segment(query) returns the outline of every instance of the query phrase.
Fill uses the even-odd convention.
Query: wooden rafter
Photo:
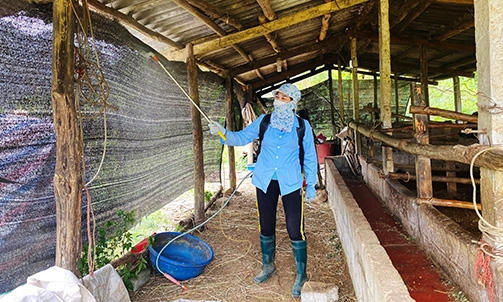
[[[219,38],[194,45],[194,51],[195,55],[212,51],[231,46],[231,45],[249,40],[265,34],[285,28],[326,14],[341,10],[353,6],[369,1],[367,0],[350,0],[343,3],[332,2],[309,8],[303,11],[270,22],[265,26],[261,25]],[[172,52],[163,53],[167,58],[171,55],[178,56]]]
[[[277,59],[284,60],[303,54],[324,49],[324,48],[328,49],[332,45],[337,45],[340,47],[342,47],[347,39],[346,35],[342,35],[337,37],[331,38],[321,42],[317,43],[312,43],[308,45],[304,45],[279,54],[274,55],[266,57],[262,59],[240,65],[230,69],[230,74],[235,75],[240,74],[248,71],[252,69],[259,68],[277,62]],[[334,50],[338,52],[338,49]]]
[[[420,2],[412,12],[397,25],[393,27],[395,32],[400,33],[406,28],[430,6],[434,0],[425,0]]]
[[[105,5],[97,0],[87,0],[89,6],[95,9],[108,16],[116,19],[122,24],[126,26],[134,29],[140,32],[146,36],[153,39],[166,44],[177,49],[181,50],[185,48],[185,45],[178,43],[155,31],[149,29],[142,24],[137,21],[133,18]]]
[[[270,21],[275,20],[277,17],[273,9],[269,0],[256,0],[259,5],[260,6],[265,17]]]
[[[208,14],[211,18],[216,19],[218,19],[234,27],[239,30],[240,30],[244,27],[243,26],[228,14],[223,11],[220,9],[205,1],[201,0],[193,1],[195,0],[187,0],[187,2],[191,5]]]
[[[206,15],[196,8],[191,5],[185,0],[173,0],[176,4],[183,8],[195,17],[205,24],[219,35],[223,37],[227,36],[227,32],[226,32],[217,24]],[[238,46],[234,44],[235,45],[231,45],[234,50],[241,55],[242,58],[247,62],[248,62],[254,59]],[[262,77],[260,71],[256,70],[257,76]]]
[[[424,39],[414,38],[409,38],[411,37],[404,38],[397,36],[391,36],[391,44],[404,45],[415,45],[417,46],[424,45],[431,49],[436,49],[443,50],[441,49],[455,50],[464,52],[475,53],[475,45],[470,45],[453,43],[441,42],[437,42]],[[371,39],[378,42],[378,38],[377,34],[365,31],[356,31],[350,30],[348,34],[352,37],[367,39]]]

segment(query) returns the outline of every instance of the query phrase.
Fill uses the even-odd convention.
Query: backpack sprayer
[[[153,54],[151,54],[152,59],[158,63],[173,81],[184,94],[191,102],[194,106],[208,122],[209,123],[213,123],[209,118],[201,109],[196,103],[183,88],[176,80],[173,76],[164,66],[159,60],[157,56]],[[223,133],[222,133],[219,129],[218,134],[225,142],[226,138]]]

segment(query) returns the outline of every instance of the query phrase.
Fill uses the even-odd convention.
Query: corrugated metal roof
[[[280,52],[276,52],[263,34],[256,35],[260,30],[279,23],[275,21],[261,24],[258,16],[264,12],[258,2],[269,4],[280,23],[287,22],[291,16],[306,17],[315,8],[322,9],[328,7],[325,0],[268,0],[142,0],[89,0],[90,5],[100,12],[100,4],[117,12],[116,17],[138,37],[170,60],[185,61],[185,45],[192,43],[195,49],[212,42],[230,41],[240,34],[247,33],[247,37],[231,44],[196,52],[196,59],[199,64],[222,75],[230,74],[242,82],[258,88],[312,69],[319,65],[340,63],[346,67],[351,59],[349,44],[350,36],[358,38],[358,58],[359,68],[377,73],[379,69],[378,21],[377,16],[379,0],[339,0],[329,4],[336,9],[331,13],[325,41],[319,41],[323,14],[295,24],[270,32],[270,36],[278,45]],[[473,0],[442,0],[432,1],[410,0],[390,0],[391,53],[392,73],[419,79],[420,71],[419,49],[421,44],[428,48],[429,77],[433,80],[457,76],[472,76],[476,68]],[[139,31],[130,26],[131,18],[149,30]],[[174,43],[161,42],[154,34],[158,34]],[[278,72],[278,60],[282,71]]]

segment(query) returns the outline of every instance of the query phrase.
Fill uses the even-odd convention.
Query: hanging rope
[[[478,246],[474,271],[476,280],[478,284],[486,288],[489,301],[491,302],[495,301],[495,291],[491,267],[490,266],[492,260],[503,260],[503,229],[492,225],[484,219],[477,208],[476,199],[476,184],[474,179],[473,170],[474,163],[477,157],[488,151],[496,149],[503,149],[502,147],[489,147],[478,152],[472,159],[470,165],[470,174],[473,190],[473,194],[472,198],[475,211],[479,218],[478,227],[482,234],[482,239],[477,242]]]
[[[96,178],[99,174],[103,165],[106,153],[107,139],[107,123],[106,108],[109,107],[117,111],[117,108],[110,105],[107,101],[109,96],[110,90],[109,86],[105,78],[101,67],[94,36],[89,7],[87,0],[83,0],[80,9],[80,15],[72,2],[72,8],[79,25],[77,31],[77,44],[74,55],[74,65],[76,92],[76,111],[79,117],[81,141],[83,141],[84,134],[82,125],[83,119],[96,119],[103,114],[103,121],[104,135],[102,156],[97,170],[94,176],[87,182],[85,182],[86,168],[84,163],[83,167],[84,189],[87,198],[87,226],[88,248],[88,267],[90,276],[94,276],[94,271],[96,259],[96,224],[89,190],[89,186]],[[91,37],[92,43],[90,43],[89,37]]]

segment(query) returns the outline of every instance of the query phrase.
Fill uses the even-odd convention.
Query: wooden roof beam
[[[436,0],[423,0],[425,1],[420,1],[420,2],[411,13],[400,22],[400,23],[393,27],[394,31],[398,33],[400,33],[404,30],[417,18]]]
[[[419,46],[423,44],[429,48],[434,49],[444,49],[475,53],[475,45],[471,45],[451,43],[432,41],[424,39],[410,38],[403,38],[396,36],[391,36],[391,44],[404,45],[414,45]],[[367,39],[371,39],[378,42],[378,36],[374,33],[363,31],[356,31],[350,30],[348,33],[351,37]]]
[[[224,37],[227,36],[227,32],[225,31],[217,24],[206,15],[196,8],[191,5],[185,0],[171,0],[178,5],[186,10],[195,17],[205,24],[219,35]],[[247,63],[253,60],[250,54],[245,53],[238,45],[231,45],[234,50],[244,58]],[[257,75],[261,78],[260,71],[256,70]]]
[[[261,25],[251,28],[219,38],[194,45],[194,51],[195,55],[209,52],[223,48],[261,36],[265,34],[285,28],[317,17],[369,1],[367,0],[347,0],[341,3],[339,2],[330,2],[318,6],[312,7],[289,16],[284,17],[270,22],[265,25]],[[168,59],[171,56],[177,56],[176,51],[173,52],[163,53]]]
[[[145,35],[145,36],[166,44],[181,51],[185,52],[185,45],[178,43],[155,31],[149,29],[145,26],[140,23],[133,18],[103,4],[97,0],[87,0],[89,6],[96,10],[98,12],[118,21],[125,26],[130,27]]]
[[[316,43],[312,43],[298,47],[282,53],[266,57],[262,59],[240,65],[230,69],[230,73],[232,76],[247,72],[250,70],[261,67],[276,63],[278,59],[281,60],[285,60],[302,54],[320,50],[324,49],[328,50],[331,46],[335,45],[339,48],[335,49],[332,48],[328,51],[332,52],[336,52],[342,47],[344,43],[347,39],[346,35],[341,35],[336,37],[328,39],[324,41]]]
[[[474,17],[472,13],[466,13],[458,19],[454,24],[453,27],[454,29],[443,34],[443,35],[433,38],[433,40],[440,41],[444,41],[456,35],[469,29],[474,27]]]
[[[271,46],[276,53],[280,53],[281,51],[281,49],[276,40],[271,33],[266,33],[264,36]],[[267,19],[265,15],[262,12],[258,17],[260,24],[265,24],[267,23]]]
[[[187,2],[191,5],[208,14],[211,18],[220,20],[234,27],[239,30],[243,29],[243,25],[238,22],[230,16],[224,11],[203,0],[187,0]]]
[[[260,6],[265,17],[266,18],[270,21],[277,19],[277,17],[271,5],[270,0],[256,0],[256,1],[259,5]]]
[[[302,73],[309,70],[312,70],[319,66],[326,64],[333,64],[337,57],[337,54],[330,53],[332,54],[326,54],[325,58],[321,59],[317,58],[318,59],[308,61],[302,64],[296,65],[294,69],[290,69],[290,70],[275,74],[274,76],[266,78],[263,80],[254,82],[250,84],[252,90],[256,90],[273,84],[284,80]]]

